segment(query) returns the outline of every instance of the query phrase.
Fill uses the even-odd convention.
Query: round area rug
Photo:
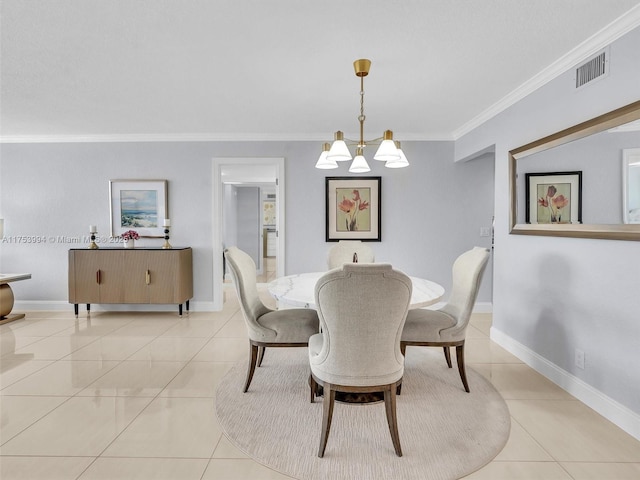
[[[456,367],[448,369],[441,348],[408,347],[401,395],[397,397],[397,413],[403,458],[395,455],[388,427],[383,403],[364,405],[336,403],[324,458],[317,457],[321,429],[322,399],[309,403],[309,372],[307,348],[267,348],[262,366],[257,368],[248,392],[242,393],[247,365],[244,361],[235,365],[222,380],[216,392],[216,408],[219,421],[228,438],[241,450],[256,461],[275,470],[299,479],[421,479],[457,479],[473,472],[492,460],[504,447],[510,432],[510,417],[507,405],[492,385],[479,374],[467,367],[467,375],[471,393],[465,393]]]

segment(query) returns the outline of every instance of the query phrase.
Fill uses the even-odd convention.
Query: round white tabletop
[[[269,283],[267,287],[270,294],[278,301],[291,307],[302,308],[310,308],[315,309],[315,286],[318,280],[325,272],[314,272],[310,273],[298,274],[281,277]],[[411,309],[418,308],[434,304],[440,300],[444,294],[444,288],[440,285],[431,281],[414,277],[410,277],[412,281],[412,294],[410,304]]]

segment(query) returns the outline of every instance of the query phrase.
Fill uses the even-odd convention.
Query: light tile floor
[[[76,319],[71,312],[31,312],[26,319],[0,326],[0,476],[1,480],[132,479],[258,479],[269,480],[290,478],[248,459],[223,436],[215,414],[215,390],[218,383],[235,361],[245,359],[248,352],[245,329],[232,286],[226,287],[223,312],[193,312],[181,318],[174,313],[122,313],[94,312]],[[488,465],[466,478],[493,479],[631,480],[640,478],[640,443],[493,343],[488,336],[492,315],[475,313],[468,331],[467,354],[469,365],[490,380],[505,398],[512,416],[511,436],[504,450]],[[260,292],[266,303],[274,304],[264,291]]]

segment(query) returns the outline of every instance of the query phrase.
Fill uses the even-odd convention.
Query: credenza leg
[[[186,310],[188,314],[189,312],[189,300],[186,300]]]
[[[90,312],[90,304],[86,304],[87,313],[88,312]]]
[[[179,316],[182,316],[183,314],[183,305],[181,304],[178,305],[179,309]]]
[[[74,304],[74,309],[75,317],[78,317],[79,309],[79,304]]]

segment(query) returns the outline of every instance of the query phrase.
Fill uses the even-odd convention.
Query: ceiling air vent
[[[575,82],[576,89],[581,87],[599,78],[605,77],[608,73],[608,51],[604,50],[581,65],[576,68],[575,74],[576,84]]]

